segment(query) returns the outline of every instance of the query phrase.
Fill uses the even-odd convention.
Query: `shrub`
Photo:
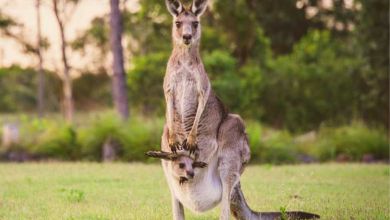
[[[260,152],[260,162],[264,163],[281,164],[289,163],[293,163],[297,162],[297,154],[296,147],[290,134],[286,131],[271,131],[269,135],[265,136],[264,137],[261,143]]]
[[[261,147],[261,136],[262,128],[259,122],[251,121],[247,123],[246,124],[246,130],[248,138],[250,148],[251,152],[251,161],[253,162],[257,161],[257,163],[260,159]]]
[[[336,128],[326,127],[320,129],[318,144],[318,156],[321,161],[333,160],[337,158],[338,155],[343,154],[356,161],[360,161],[365,154],[371,154],[376,160],[389,160],[389,142],[384,131],[378,130],[368,128],[360,123],[354,123],[350,126],[345,126]]]
[[[347,123],[354,117],[356,117],[359,100],[359,95],[358,80],[360,76],[363,63],[359,56],[355,56],[350,48],[346,47],[343,43],[332,39],[330,33],[326,31],[310,31],[299,43],[295,45],[292,53],[287,55],[280,56],[271,62],[270,71],[265,77],[266,79],[262,93],[262,105],[264,109],[263,121],[274,125],[280,127],[282,126],[296,132],[317,129],[320,124],[324,122],[337,122],[339,125]]]
[[[109,113],[99,117],[95,117],[89,126],[79,129],[79,135],[78,142],[81,148],[83,158],[95,160],[100,160],[102,156],[101,154],[103,145],[108,138],[110,138],[118,144],[120,149],[119,155],[121,159],[129,161],[141,161],[146,160],[145,153],[147,150],[154,149],[159,149],[163,123],[163,119],[158,119],[152,120],[134,116],[128,122],[122,122],[116,115]]]
[[[252,121],[247,124],[247,130],[250,148],[251,150],[251,162],[258,163],[258,162],[263,163],[283,164],[288,163],[295,163],[297,160],[297,147],[293,141],[293,139],[290,134],[286,131],[277,131],[269,129],[263,130],[260,124]]]
[[[121,129],[121,137],[119,140],[122,146],[123,152],[123,159],[127,161],[144,161],[148,158],[145,156],[145,152],[152,149],[160,149],[161,136],[163,128],[163,119],[152,120],[143,118],[134,118],[128,122],[122,131]]]
[[[63,124],[52,124],[45,129],[45,131],[37,136],[35,141],[33,141],[33,145],[29,147],[29,151],[34,154],[46,157],[64,159],[78,159],[79,155],[79,148],[76,142],[77,135],[76,131],[74,127],[65,123]]]
[[[117,117],[111,113],[107,113],[102,115],[94,117],[90,119],[89,125],[80,128],[79,130],[78,143],[80,147],[82,157],[86,159],[93,160],[100,160],[102,156],[101,151],[102,153],[102,147],[104,143],[108,138],[112,138],[113,140],[117,140],[121,137],[119,132],[122,126],[121,122],[118,117]]]
[[[13,152],[47,158],[66,160],[82,159],[99,161],[102,157],[102,147],[109,138],[118,146],[118,159],[126,161],[148,161],[144,154],[147,150],[159,149],[164,122],[164,118],[158,117],[145,118],[134,114],[127,122],[122,122],[116,114],[112,111],[90,115],[77,115],[75,125],[69,125],[57,117],[52,116],[45,119],[34,119],[33,116],[21,115],[12,119],[18,123],[20,128],[20,142],[6,149],[0,148],[0,154],[5,154]],[[246,127],[251,153],[251,163],[269,163],[278,164],[295,163],[302,159],[326,161],[335,160],[337,156],[342,154],[355,161],[360,161],[364,155],[370,154],[377,160],[389,160],[389,141],[384,130],[370,128],[361,123],[355,123],[339,127],[324,126],[308,138],[296,138],[286,130],[276,130],[265,127],[257,121],[247,120]]]

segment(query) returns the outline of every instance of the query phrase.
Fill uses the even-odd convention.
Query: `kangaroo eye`
[[[199,23],[200,22],[194,21],[196,22],[192,22],[193,27],[196,28],[198,27]]]
[[[182,24],[183,23],[178,21],[176,22],[175,23],[177,28],[180,28]]]
[[[182,169],[186,166],[185,165],[184,163],[179,163],[179,168]]]

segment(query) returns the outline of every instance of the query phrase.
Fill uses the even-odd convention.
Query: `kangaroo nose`
[[[187,171],[187,175],[191,178],[195,177],[194,176],[194,172],[192,171]]]
[[[187,41],[191,40],[192,36],[188,34],[184,35],[183,34],[183,39]]]

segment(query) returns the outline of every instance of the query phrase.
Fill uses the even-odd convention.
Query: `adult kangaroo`
[[[201,33],[200,17],[206,9],[208,0],[196,0],[186,9],[179,0],[165,0],[167,7],[173,18],[172,36],[173,40],[173,50],[169,59],[163,86],[166,100],[166,123],[162,137],[161,154],[154,152],[150,155],[163,159],[162,163],[165,175],[172,195],[173,217],[177,220],[184,219],[183,205],[193,211],[202,212],[209,210],[221,203],[220,219],[229,219],[231,213],[238,219],[274,219],[280,217],[282,213],[261,213],[252,211],[248,206],[241,190],[239,181],[245,165],[250,160],[250,153],[244,123],[238,115],[228,114],[222,103],[212,91],[209,79],[203,65],[199,52],[199,48]],[[209,165],[201,169],[194,169],[194,173],[190,173],[192,177],[182,185],[174,171],[178,169],[172,161],[178,157],[172,156],[182,148],[195,154],[195,161],[200,161]],[[319,216],[313,214],[301,212],[288,212],[286,216],[301,218],[314,218]]]

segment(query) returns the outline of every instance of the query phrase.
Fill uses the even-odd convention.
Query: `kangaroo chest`
[[[197,90],[198,82],[198,78],[197,74],[199,74],[194,67],[187,65],[182,65],[177,69],[173,72],[170,86],[173,90],[174,96],[175,121],[180,123],[181,125],[179,129],[186,133],[190,131],[196,114],[198,103],[198,88]]]

